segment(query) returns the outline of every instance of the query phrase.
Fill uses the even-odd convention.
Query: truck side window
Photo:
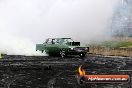
[[[52,39],[52,44],[55,44],[55,39]]]
[[[57,39],[53,39],[53,44],[59,44],[59,41]]]
[[[48,39],[47,44],[52,44],[52,39]]]

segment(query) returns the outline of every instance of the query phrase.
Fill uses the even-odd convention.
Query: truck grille
[[[75,48],[73,49],[75,50],[86,50],[86,47],[77,47]]]

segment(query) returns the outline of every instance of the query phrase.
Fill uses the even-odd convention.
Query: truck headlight
[[[85,50],[88,50],[88,48],[85,48]]]
[[[75,48],[70,48],[72,50]]]

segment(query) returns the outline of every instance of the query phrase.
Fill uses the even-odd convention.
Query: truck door
[[[53,44],[52,48],[53,46],[53,52],[57,52],[55,53],[58,54],[60,53],[60,47],[59,49],[60,44],[58,43],[57,39],[54,39],[52,40],[53,42],[52,46]]]
[[[54,55],[58,54],[58,49],[59,51],[58,46],[58,44],[57,44],[55,39],[49,39],[47,42],[46,47],[48,51],[49,56],[50,55]]]

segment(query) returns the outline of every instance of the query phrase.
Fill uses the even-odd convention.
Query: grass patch
[[[96,44],[99,46],[100,46],[114,48],[132,48],[132,41],[105,41],[100,43]]]

